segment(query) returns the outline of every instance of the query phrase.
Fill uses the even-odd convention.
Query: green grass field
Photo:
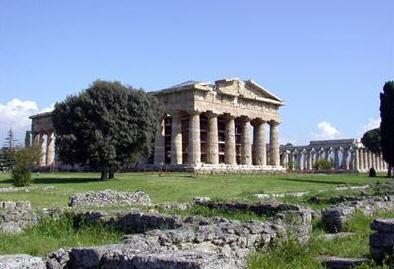
[[[271,193],[309,191],[313,194],[320,190],[319,197],[323,199],[344,194],[352,194],[351,191],[336,191],[336,187],[345,185],[352,186],[390,182],[391,180],[384,177],[370,178],[364,174],[319,174],[303,175],[297,174],[275,175],[196,175],[187,173],[170,173],[163,175],[156,173],[117,173],[114,179],[106,182],[98,181],[99,173],[42,173],[34,175],[33,183],[27,190],[23,189],[17,192],[0,192],[0,200],[26,200],[31,202],[35,208],[67,206],[68,198],[72,193],[94,190],[114,189],[121,191],[130,191],[143,190],[152,198],[153,203],[172,202],[190,202],[195,196],[207,196],[212,198],[229,200],[242,199],[250,199],[255,193]],[[323,268],[315,258],[320,255],[334,255],[354,257],[368,257],[368,237],[371,232],[369,228],[372,218],[360,215],[356,215],[349,223],[349,230],[356,233],[349,238],[340,238],[330,242],[324,241],[321,237],[322,231],[319,225],[315,225],[312,239],[305,245],[301,245],[295,241],[281,242],[267,250],[250,256],[248,269],[272,268],[285,268],[310,269]],[[63,247],[100,245],[118,242],[123,234],[107,227],[91,226],[74,227],[68,218],[64,217],[60,219],[43,219],[38,226],[30,228],[22,234],[14,235],[3,235],[0,244],[0,254],[26,253],[45,256],[48,252]],[[168,212],[166,213],[197,214],[208,217],[218,215],[243,221],[254,219],[264,220],[265,216],[257,216],[249,212],[232,213],[217,211],[199,207],[195,207],[185,212]],[[295,203],[305,203],[309,206],[318,208],[326,205],[315,205],[306,203],[306,198],[284,197],[285,201]],[[0,174],[0,188],[13,186],[9,174]],[[372,264],[359,267],[364,269],[379,268],[385,269],[389,267],[378,267]],[[381,216],[388,217],[394,217],[394,212],[389,213]]]
[[[33,182],[28,192],[0,193],[0,200],[28,200],[36,207],[50,207],[67,206],[68,196],[73,193],[94,190],[114,189],[121,191],[129,191],[144,190],[152,199],[153,203],[172,202],[186,202],[191,201],[193,197],[200,196],[222,199],[237,199],[250,197],[252,194],[259,193],[292,192],[303,191],[331,190],[340,185],[363,185],[389,181],[384,177],[372,179],[363,174],[336,174],[328,175],[322,174],[300,175],[295,174],[277,175],[200,175],[196,177],[192,174],[186,173],[170,173],[163,175],[156,173],[116,173],[114,179],[105,182],[98,181],[99,173],[42,173],[38,175],[34,175]],[[0,174],[0,188],[13,186],[9,174]]]

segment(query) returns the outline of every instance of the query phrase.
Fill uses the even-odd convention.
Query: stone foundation
[[[146,164],[142,165],[128,168],[127,171],[140,172],[154,171],[169,172],[192,172],[200,174],[265,174],[282,173],[286,173],[286,169],[280,166],[270,166],[248,165],[228,165],[224,164],[214,165],[210,164],[192,165],[157,165]]]

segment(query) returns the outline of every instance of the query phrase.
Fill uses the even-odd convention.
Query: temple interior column
[[[201,164],[201,149],[200,128],[200,112],[194,111],[193,110],[190,114],[189,127],[189,153],[188,151],[189,164],[193,164],[197,165]]]
[[[279,166],[280,165],[279,161],[279,123],[272,121],[270,123],[270,147],[271,153],[270,151],[271,161],[271,165],[275,166]]]
[[[178,113],[174,113],[170,116],[172,117],[171,126],[171,164],[174,165],[182,164],[183,163],[182,156],[182,130],[181,117]]]
[[[247,165],[251,165],[252,163],[251,146],[249,134],[249,125],[250,121],[248,118],[244,117],[242,120],[242,125],[243,123],[242,130],[242,137],[241,152],[242,164]]]
[[[236,165],[236,152],[235,131],[235,121],[233,116],[229,115],[226,116],[227,120],[225,128],[226,141],[225,146],[225,163],[228,164],[232,165]]]
[[[47,151],[47,157],[46,164],[47,166],[51,166],[54,165],[55,161],[55,134],[53,130],[50,130],[48,134]]]
[[[266,143],[265,122],[261,120],[257,119],[259,120],[254,121],[254,125],[253,131],[254,129],[253,136],[253,144],[255,157],[254,160],[254,164],[264,166],[266,166],[267,161],[266,156],[267,156],[266,145]]]
[[[208,163],[213,164],[219,164],[219,156],[218,125],[218,115],[211,112],[207,113],[208,121],[208,126],[207,143],[208,141],[207,148],[207,159]]]
[[[161,165],[165,163],[165,130],[164,119],[161,120],[161,121],[158,129],[155,136],[154,147],[154,164],[159,165]]]

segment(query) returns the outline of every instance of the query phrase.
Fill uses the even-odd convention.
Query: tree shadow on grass
[[[37,178],[33,179],[33,183],[36,184],[74,184],[81,183],[94,182],[98,182],[101,180],[98,178],[69,178],[50,177],[46,178]]]
[[[347,182],[341,181],[333,181],[321,180],[305,179],[301,179],[283,178],[278,178],[278,180],[287,181],[289,181],[301,183],[311,183],[326,184],[337,185],[344,184],[348,184]]]

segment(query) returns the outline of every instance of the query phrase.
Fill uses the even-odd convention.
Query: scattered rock
[[[30,202],[21,201],[17,202],[11,201],[0,201],[0,232],[9,233],[13,234],[22,232],[26,228],[37,223],[38,222],[38,218],[32,210]]]
[[[151,199],[147,194],[142,191],[130,192],[120,192],[113,190],[108,189],[103,191],[93,191],[81,193],[76,193],[69,198],[69,206],[74,207],[100,207],[120,205],[147,206],[151,204]]]
[[[369,241],[370,251],[372,257],[378,264],[382,263],[386,256],[393,256],[394,240],[394,219],[375,219],[371,225],[371,229],[376,232],[370,235]]]
[[[370,216],[379,211],[388,211],[394,209],[394,202],[390,201],[386,201],[382,200],[369,198],[364,200],[359,201],[355,201],[342,203],[328,209],[322,211],[322,221],[328,232],[333,233],[344,231],[345,226],[347,221],[356,211],[360,211],[365,215]]]
[[[195,204],[199,204],[211,201],[211,198],[209,197],[194,197],[193,199],[193,203]]]
[[[328,241],[333,240],[339,238],[344,238],[349,237],[355,235],[355,233],[347,232],[341,232],[343,233],[326,234],[324,234],[322,235],[323,239]]]
[[[368,259],[351,258],[331,257],[321,257],[320,259],[323,265],[328,268],[333,269],[346,269],[355,267],[360,265],[366,262],[368,262]]]
[[[35,257],[28,255],[23,254],[20,254],[16,255],[4,255],[0,256],[0,268],[13,269],[46,269],[46,267],[44,261],[39,257]]]
[[[192,205],[188,203],[162,203],[164,204],[159,204],[155,205],[155,208],[163,210],[174,210],[185,211],[189,209]]]

